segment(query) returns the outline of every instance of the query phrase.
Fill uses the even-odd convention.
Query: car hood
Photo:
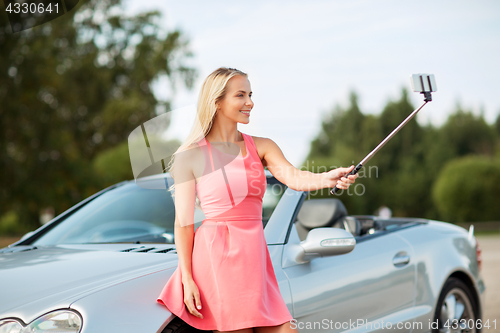
[[[16,251],[9,253],[0,253],[0,318],[11,317],[17,317],[31,320],[44,313],[49,309],[68,307],[73,302],[92,293],[135,278],[156,272],[177,267],[177,256],[173,245],[101,244],[89,244],[87,245],[68,245],[25,247],[21,247],[22,251]]]

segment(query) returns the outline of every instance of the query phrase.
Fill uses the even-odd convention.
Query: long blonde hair
[[[212,127],[217,109],[217,105],[224,97],[227,91],[227,82],[235,76],[239,75],[247,77],[247,74],[237,69],[233,68],[220,67],[211,73],[205,80],[200,91],[197,107],[197,118],[194,123],[190,133],[186,139],[172,156],[166,169],[174,179],[174,160],[177,153],[187,150],[192,145],[208,135]],[[169,189],[173,197],[174,193],[174,184]]]

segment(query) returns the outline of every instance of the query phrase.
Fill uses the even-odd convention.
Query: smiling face
[[[245,76],[237,75],[232,78],[227,82],[226,89],[226,93],[223,99],[218,104],[217,117],[226,118],[236,122],[245,124],[249,123],[250,112],[254,105],[253,101],[251,99],[252,94],[249,80]]]

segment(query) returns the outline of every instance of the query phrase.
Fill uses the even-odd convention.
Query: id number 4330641
[[[491,328],[495,330],[496,330],[497,325],[496,324],[496,319],[491,321],[491,326],[490,324],[490,320],[488,319],[484,322],[483,323],[481,319],[477,319],[475,322],[473,319],[465,320],[467,319],[455,320],[451,320],[449,319],[442,325],[446,328],[454,330],[459,329],[474,329],[472,328],[480,329],[485,328],[489,329]]]

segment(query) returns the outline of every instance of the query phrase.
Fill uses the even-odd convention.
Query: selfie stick
[[[354,168],[347,174],[344,176],[346,177],[350,175],[355,175],[377,152],[409,122],[426,104],[432,100],[431,92],[435,92],[437,89],[435,81],[433,74],[412,74],[411,79],[412,87],[414,91],[422,93],[424,96],[424,102],[419,108],[415,110],[381,142],[378,146],[374,149]],[[334,194],[340,190],[335,186],[329,193]]]

